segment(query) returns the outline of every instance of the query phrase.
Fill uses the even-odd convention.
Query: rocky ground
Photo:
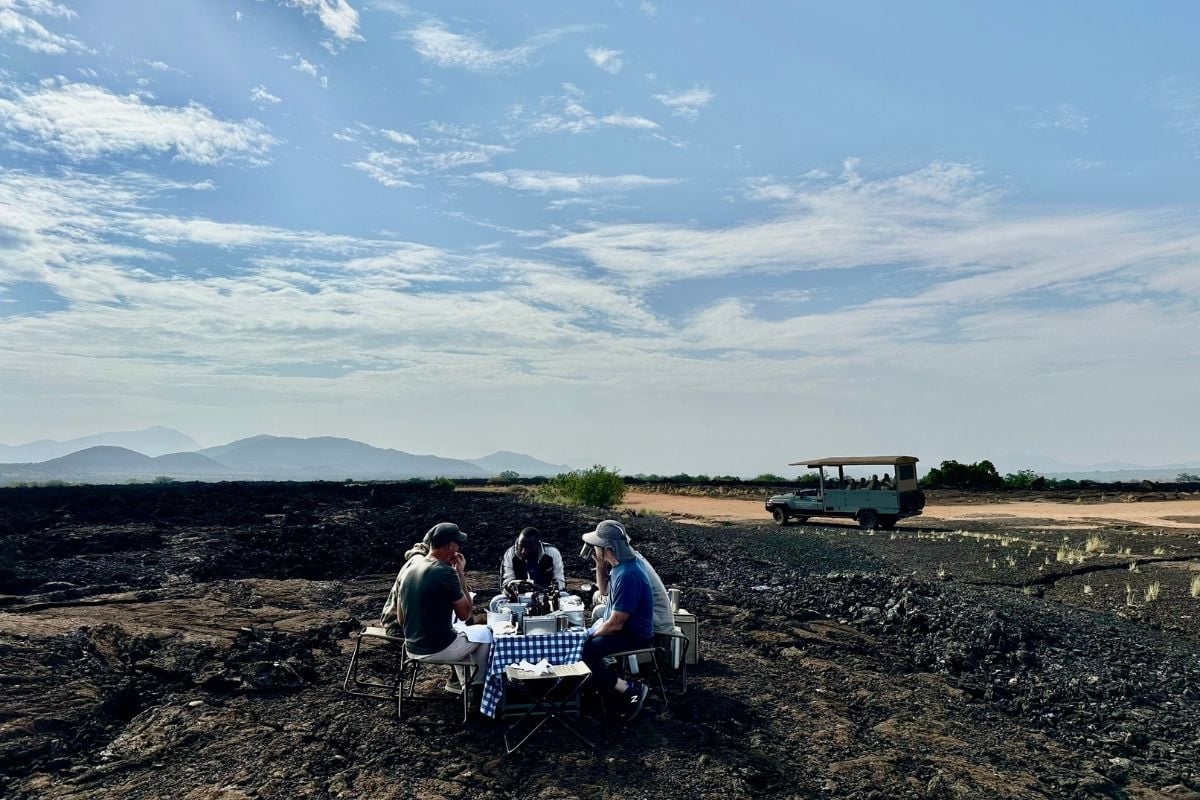
[[[354,629],[377,614],[402,551],[436,521],[453,519],[472,535],[467,551],[473,583],[493,586],[500,555],[519,528],[532,523],[561,544],[574,585],[588,576],[574,543],[603,512],[536,505],[515,494],[441,491],[406,485],[214,484],[0,490],[0,797],[140,798],[347,797],[509,798],[513,797],[1200,798],[1200,600],[1188,594],[1195,540],[1187,531],[1106,530],[1090,550],[1086,532],[998,522],[940,529],[907,522],[898,532],[871,535],[841,526],[693,526],[648,516],[625,519],[638,545],[702,621],[703,662],[693,670],[687,693],[625,728],[581,723],[604,747],[599,758],[559,736],[536,738],[514,756],[503,756],[500,724],[477,718],[465,727],[398,724],[388,704],[349,697],[339,691]],[[449,724],[452,706],[430,713]],[[1149,601],[1145,590],[1157,579],[1159,596]]]

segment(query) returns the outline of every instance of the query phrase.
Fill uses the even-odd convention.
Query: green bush
[[[755,482],[766,483],[784,483],[785,479],[778,475],[771,473],[763,473],[758,475],[753,479]]]
[[[1046,485],[1046,481],[1033,470],[1026,469],[1020,470],[1016,473],[1010,473],[1004,476],[1003,483],[1006,488],[1015,489],[1026,489],[1035,488]]]
[[[600,465],[596,465],[588,469],[569,472],[558,475],[542,487],[539,493],[544,499],[572,504],[599,507],[611,507],[623,499],[626,489],[625,483],[617,472]]]
[[[797,477],[795,482],[801,486],[818,486],[820,483],[820,478],[816,472],[808,472]]]
[[[962,464],[953,460],[942,461],[940,468],[931,469],[922,481],[922,485],[928,488],[999,488],[1005,485],[1004,480],[997,472],[995,466],[988,460],[970,464]]]
[[[453,480],[445,477],[437,477],[430,484],[431,488],[437,490],[452,491],[457,487]]]

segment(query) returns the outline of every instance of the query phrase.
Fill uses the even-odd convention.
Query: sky
[[[473,459],[502,448],[570,464],[602,463],[626,472],[757,474],[802,458],[887,452],[972,461],[1021,451],[1081,464],[1117,460],[1151,464],[1200,459],[1200,84],[1200,6],[1192,2],[1131,3],[789,2],[401,2],[397,0],[0,0],[0,441],[9,444],[166,424],[210,446],[253,434],[345,436],[412,452]]]

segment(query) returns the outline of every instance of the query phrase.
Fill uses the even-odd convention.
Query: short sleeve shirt
[[[452,625],[453,604],[464,596],[457,573],[454,568],[433,558],[414,558],[412,566],[404,570],[400,578],[400,601],[405,611],[404,628],[407,649],[414,655],[431,655],[445,649],[454,641],[457,635]]]
[[[623,629],[636,638],[651,639],[653,634],[653,597],[650,580],[638,559],[631,559],[613,566],[609,581],[609,597],[611,610],[629,614]]]

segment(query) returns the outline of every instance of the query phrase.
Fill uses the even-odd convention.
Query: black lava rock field
[[[1086,580],[1078,569],[1030,555],[1031,573],[1018,575],[1015,557],[988,549],[986,565],[965,549],[1010,539],[1033,555],[1028,534],[995,527],[947,534],[909,522],[891,536],[830,527],[680,525],[661,518],[539,504],[518,491],[451,491],[417,484],[224,483],[0,489],[0,798],[543,798],[1175,798],[1200,798],[1200,635],[1200,599],[1180,594],[1168,615],[1088,604],[1101,593],[1097,576],[1088,577],[1087,603],[1063,602],[1058,583]],[[397,723],[393,704],[349,696],[340,690],[356,630],[376,618],[404,551],[437,521],[453,520],[471,535],[465,551],[480,616],[496,584],[501,554],[523,526],[534,525],[563,551],[572,589],[591,578],[578,554],[579,535],[609,514],[624,520],[638,547],[701,622],[701,660],[668,707],[653,695],[643,716],[628,726],[583,718],[578,727],[601,746],[597,755],[550,727],[512,755],[504,755],[503,724],[478,716],[456,726],[453,703],[433,704],[413,722]],[[1190,558],[1191,538],[1177,533],[1168,556],[1176,566]],[[395,667],[387,652],[366,659],[377,676]]]

